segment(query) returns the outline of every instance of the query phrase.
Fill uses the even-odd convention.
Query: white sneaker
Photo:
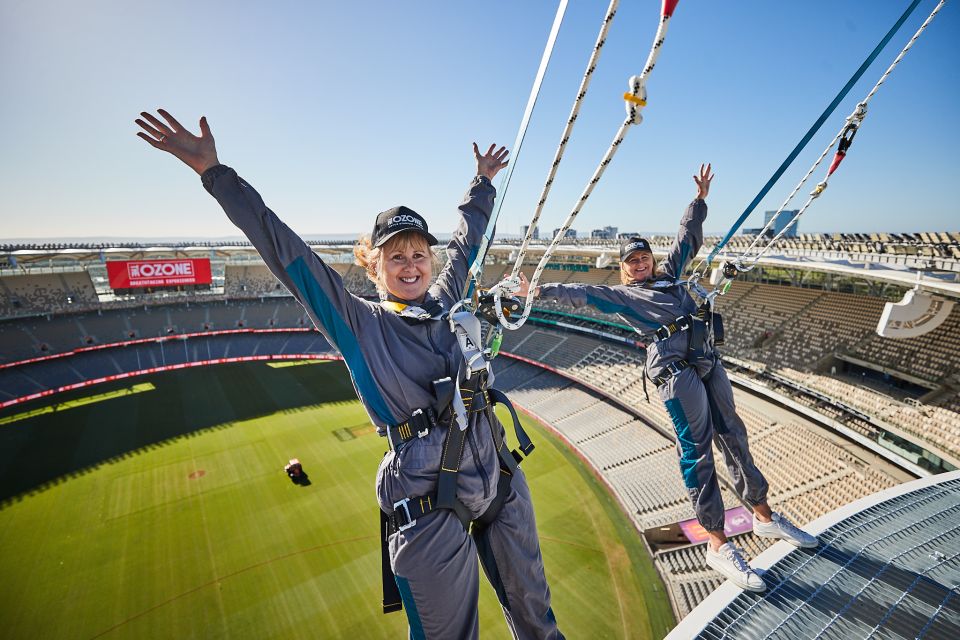
[[[772,512],[772,522],[766,523],[760,522],[754,513],[753,520],[753,531],[757,536],[767,538],[782,539],[798,547],[807,548],[816,548],[819,543],[818,539],[797,527],[784,516],[776,512]]]
[[[731,543],[727,542],[716,551],[707,543],[706,564],[731,580],[740,588],[755,592],[764,592],[767,586],[757,573],[753,571],[747,562],[743,559],[741,551]]]

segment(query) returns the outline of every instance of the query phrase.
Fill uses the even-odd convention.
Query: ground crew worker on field
[[[690,261],[696,256],[703,242],[702,226],[707,214],[706,200],[712,179],[710,165],[701,166],[699,175],[693,175],[699,193],[686,210],[676,239],[659,269],[648,241],[637,236],[623,241],[620,252],[621,285],[541,284],[534,297],[550,298],[573,307],[590,305],[605,313],[618,313],[648,338],[646,367],[674,424],[681,474],[699,522],[709,534],[706,563],[735,582],[739,587],[755,591],[765,591],[764,581],[745,562],[739,550],[727,541],[724,531],[724,508],[715,471],[711,440],[719,447],[740,497],[754,510],[754,533],[762,537],[783,539],[802,547],[817,547],[817,539],[796,527],[785,516],[771,511],[766,499],[768,484],[750,455],[745,426],[736,411],[731,385],[713,346],[712,335],[723,329],[715,314],[700,309],[679,280]],[[527,296],[529,284],[521,274],[520,296]]]
[[[478,554],[487,576],[497,592],[509,627],[516,638],[562,638],[551,608],[529,490],[515,458],[505,449],[503,428],[492,411],[493,402],[507,403],[505,396],[487,386],[486,370],[462,376],[466,351],[445,315],[461,299],[471,258],[476,252],[494,204],[493,178],[506,164],[507,150],[492,146],[482,155],[474,143],[477,172],[459,209],[462,218],[446,250],[449,261],[433,283],[433,245],[438,244],[423,218],[410,208],[396,207],[378,215],[372,235],[358,244],[354,254],[382,295],[379,305],[348,293],[338,273],[327,265],[265,205],[259,194],[232,169],[220,163],[206,118],[200,119],[200,136],[194,136],[162,109],[159,118],[143,112],[138,135],[155,148],[169,152],[200,174],[203,184],[252,243],[273,273],[304,307],[317,327],[343,356],[360,399],[380,435],[388,438],[390,449],[377,470],[376,489],[386,534],[384,571],[396,575],[385,587],[384,611],[406,608],[411,638],[478,638]],[[526,454],[532,447],[521,428],[517,435]],[[441,476],[453,482],[451,491],[441,491]],[[390,589],[400,596],[392,603]],[[454,444],[446,451],[448,436]]]

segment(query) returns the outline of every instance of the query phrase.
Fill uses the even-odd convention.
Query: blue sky
[[[367,232],[377,211],[402,203],[423,213],[439,233],[454,228],[457,205],[474,170],[469,143],[512,143],[556,8],[554,0],[371,2],[171,2],[149,6],[115,0],[68,2],[9,0],[0,4],[0,115],[5,124],[0,165],[0,238],[143,236],[216,237],[238,234],[189,169],[137,139],[133,119],[143,109],[167,108],[185,124],[207,115],[222,159],[260,190],[269,206],[302,234]],[[680,0],[658,66],[648,82],[649,105],[574,226],[581,231],[609,224],[628,230],[671,231],[694,192],[691,175],[700,162],[711,161],[716,171],[706,229],[725,231],[908,4],[908,0],[807,0],[803,2]],[[957,179],[960,126],[957,121],[960,20],[955,3],[949,3],[875,98],[850,154],[826,191],[801,222],[801,231],[909,231],[958,229]],[[640,72],[657,26],[659,0],[623,0],[545,212],[542,228],[558,227],[581,192],[621,121],[627,78]],[[501,218],[500,232],[515,233],[531,215],[607,5],[603,0],[572,0]],[[777,207],[937,2],[925,0],[747,223],[756,227],[763,210]]]

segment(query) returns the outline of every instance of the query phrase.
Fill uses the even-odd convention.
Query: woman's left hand
[[[523,298],[528,298],[531,294],[530,287],[530,283],[525,274],[521,271],[519,274],[519,280],[520,286],[516,295]],[[540,287],[539,289],[539,285],[533,293],[534,297],[538,296]]]
[[[485,154],[481,155],[477,145],[474,141],[473,146],[473,150],[477,164],[477,174],[485,176],[492,181],[499,171],[508,165],[509,161],[505,159],[509,152],[506,148],[502,146],[495,151],[496,145],[492,143]]]
[[[701,164],[699,176],[694,175],[693,178],[698,188],[697,199],[706,199],[709,192],[711,182],[714,176],[711,172],[711,166],[709,163],[705,166]]]
[[[166,123],[146,111],[141,113],[142,118],[134,121],[144,130],[136,134],[155,148],[172,154],[201,175],[209,168],[219,164],[214,139],[205,117],[201,118],[199,124],[200,136],[194,136],[170,114],[161,108],[157,111]]]

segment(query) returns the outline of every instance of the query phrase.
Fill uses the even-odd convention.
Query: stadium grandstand
[[[876,333],[884,308],[914,290],[950,303],[960,297],[960,233],[937,232],[916,234],[804,234],[786,241],[753,270],[740,276],[717,304],[728,330],[722,351],[760,469],[769,470],[770,504],[799,523],[820,523],[832,551],[805,552],[803,557],[852,552],[834,547],[837,513],[852,518],[890,500],[905,500],[902,484],[922,478],[922,489],[955,486],[934,477],[960,468],[960,308],[954,306],[936,328],[916,337],[886,338]],[[336,354],[246,242],[2,245],[0,253],[0,408],[102,381],[173,368],[249,359],[336,358]],[[754,607],[756,620],[769,620],[756,595],[740,594],[705,564],[700,541],[688,525],[695,518],[679,475],[671,420],[655,394],[647,400],[642,340],[620,317],[538,301],[527,325],[507,335],[495,366],[496,382],[520,408],[547,426],[590,466],[632,521],[663,580],[678,621],[709,599],[712,613]],[[609,240],[573,240],[561,246],[543,277],[543,282],[619,283],[615,244]],[[783,582],[819,580],[826,568],[784,569],[784,550],[752,534],[748,528],[735,531],[732,540]],[[353,264],[349,243],[316,241],[312,249],[339,272],[349,290],[369,298],[376,294],[361,269]],[[133,279],[131,263],[184,262],[183,269],[208,275],[177,283]],[[518,245],[499,241],[487,256],[486,285],[508,274]],[[725,506],[734,514],[743,512],[722,463],[718,463]],[[943,557],[936,571],[957,573],[956,551]],[[530,276],[544,246],[534,244],[523,270]],[[652,237],[655,252],[663,255],[673,238]],[[736,236],[730,247],[747,246],[750,236]],[[707,238],[704,255],[719,238]]]

